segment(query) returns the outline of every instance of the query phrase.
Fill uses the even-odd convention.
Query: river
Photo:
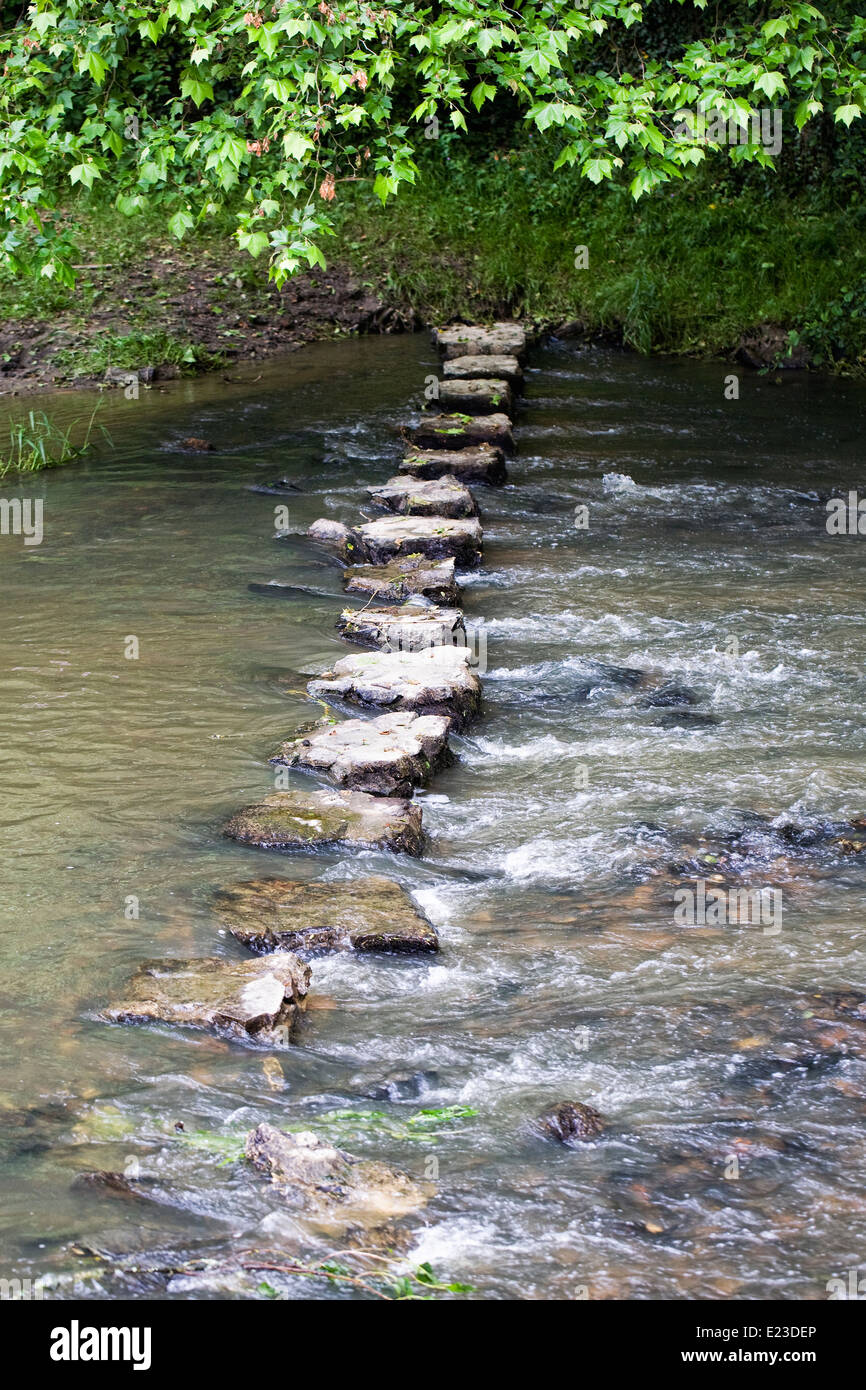
[[[336,634],[340,572],[300,534],[318,515],[353,521],[399,458],[399,434],[437,361],[425,335],[317,344],[281,361],[110,400],[103,415],[113,440],[82,462],[0,491],[44,500],[42,544],[0,535],[0,682],[3,714],[2,1071],[2,1270],[25,1277],[78,1272],[87,1297],[251,1297],[258,1284],[146,1273],[147,1268],[275,1244],[267,1189],[219,1145],[260,1122],[321,1124],[353,1150],[437,1179],[408,1256],[487,1298],[826,1298],[825,1282],[862,1262],[866,1232],[863,1050],[805,1035],[809,991],[864,990],[865,857],[825,854],[781,862],[777,828],[864,815],[865,538],[827,535],[825,502],[862,482],[865,389],[804,374],[740,375],[740,399],[724,399],[725,365],[651,360],[561,342],[532,351],[508,485],[477,490],[485,532],[484,566],[466,578],[464,608],[484,670],[485,715],[453,743],[459,760],[421,794],[430,848],[420,861],[383,854],[278,857],[224,839],[225,818],[273,785],[268,753],[311,713],[295,674],[351,651]],[[103,1025],[94,1015],[144,958],[238,953],[213,920],[214,890],[260,872],[343,881],[370,870],[398,879],[441,931],[436,958],[332,956],[313,961],[316,1006],[276,1069],[259,1051],[199,1034]],[[785,895],[781,930],[677,926],[657,869],[706,832],[723,837],[746,827],[759,864]],[[537,1137],[529,1122],[560,1098],[592,1103],[608,1120],[602,1141],[570,1148]],[[131,1167],[158,1185],[163,1201],[127,1205],[73,1189],[79,1171]],[[698,719],[679,725],[627,672],[691,687]],[[403,1123],[420,1109],[457,1106],[474,1111],[420,1140]],[[273,580],[324,591],[290,601],[249,589]],[[343,1110],[380,1112],[387,1120],[333,1122]],[[214,441],[211,453],[178,451],[186,435]],[[250,490],[279,477],[296,485],[282,496]],[[68,394],[43,404],[68,415],[83,408]],[[290,534],[275,538],[275,507],[284,505]],[[320,1282],[315,1297],[355,1296]]]

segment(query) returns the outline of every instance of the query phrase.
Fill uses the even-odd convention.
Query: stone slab
[[[372,875],[356,880],[332,882],[307,882],[279,879],[259,879],[232,885],[217,895],[215,909],[218,920],[245,946],[256,953],[291,951],[339,951],[427,953],[439,950],[437,931],[417,909],[408,893],[398,884],[384,876]]]
[[[454,728],[461,729],[479,712],[481,703],[481,685],[478,677],[470,667],[470,652],[466,646],[433,646],[416,652],[373,652],[356,654],[342,658],[334,664],[333,670],[310,682],[307,689],[314,698],[337,699],[364,706],[413,711],[423,715],[434,714],[450,718]]]
[[[449,756],[447,742],[450,720],[440,716],[419,716],[411,712],[398,711],[373,719],[352,719],[324,726],[316,732],[286,741],[271,759],[273,763],[290,765],[328,778],[338,786],[386,797],[409,797],[416,786],[425,785],[438,767],[444,765]]]
[[[384,484],[366,489],[375,502],[391,511],[404,515],[437,516],[452,518],[464,518],[477,516],[477,506],[470,490],[453,475],[444,475],[439,479],[421,480],[404,473],[391,478]]]
[[[206,1030],[245,1041],[276,1046],[287,1045],[306,1002],[311,969],[289,952],[277,959],[233,961],[216,958],[187,961],[171,959],[143,964],[132,978],[126,998],[104,1009],[102,1016],[106,1021],[125,1023],[159,1023]]]
[[[362,792],[311,788],[298,790],[280,790],[271,792],[260,801],[237,812],[225,827],[225,834],[235,840],[261,848],[286,852],[338,846],[356,850],[376,849],[420,855],[423,847],[422,817],[421,808],[404,799],[371,796]]]

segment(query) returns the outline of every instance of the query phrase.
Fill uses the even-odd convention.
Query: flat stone
[[[470,652],[466,646],[433,646],[417,651],[360,653],[342,658],[334,664],[333,670],[310,682],[307,688],[312,697],[330,699],[336,697],[353,704],[451,717],[453,727],[460,729],[479,712],[481,703],[481,685],[478,677],[470,667]]]
[[[418,448],[459,450],[482,443],[490,443],[509,453],[513,453],[514,445],[509,416],[500,413],[472,417],[466,414],[437,414],[426,419],[412,431],[412,441]]]
[[[408,893],[400,885],[387,878],[373,875],[346,882],[302,882],[279,879],[261,879],[235,884],[216,895],[216,916],[247,948],[260,954],[278,951],[327,951],[436,952],[439,947],[437,932],[414,905]]]
[[[526,349],[526,334],[518,324],[499,322],[490,327],[461,325],[449,326],[433,331],[434,341],[446,359],[457,358],[467,355],[504,355],[522,358]]]
[[[507,381],[514,391],[520,389],[523,379],[523,372],[517,357],[491,354],[476,354],[451,358],[443,362],[443,376],[450,380],[460,379],[497,378]]]
[[[221,1035],[274,1046],[288,1045],[300,1013],[305,1009],[311,969],[289,953],[273,959],[234,961],[219,959],[167,960],[143,964],[131,979],[128,997],[102,1011],[105,1021],[124,1023],[161,1023],[213,1031]]]
[[[400,470],[420,479],[432,479],[453,476],[459,481],[466,482],[475,481],[493,485],[504,483],[507,475],[503,450],[488,444],[482,444],[476,447],[459,450],[433,449],[428,450],[414,449],[401,461]]]
[[[389,479],[384,485],[367,488],[374,501],[394,512],[406,515],[430,515],[454,518],[463,518],[477,515],[477,506],[468,488],[452,475],[444,475],[439,479],[419,480],[403,474]]]
[[[440,381],[438,387],[438,403],[444,411],[461,412],[472,414],[485,414],[501,412],[509,416],[513,413],[513,403],[511,389],[506,379],[457,379]]]
[[[416,786],[426,784],[437,768],[449,758],[447,739],[450,721],[442,716],[419,716],[409,711],[397,711],[371,720],[351,719],[335,725],[326,725],[317,732],[285,742],[270,761],[326,776],[338,786],[386,797],[408,797]]]
[[[268,1178],[285,1202],[317,1230],[334,1238],[355,1230],[373,1231],[422,1208],[427,1202],[430,1190],[399,1171],[379,1162],[359,1159],[330,1145],[309,1130],[288,1134],[266,1123],[260,1125],[248,1135],[245,1151],[247,1161]]]
[[[378,849],[420,856],[423,846],[422,817],[421,808],[404,799],[371,796],[362,792],[316,789],[274,791],[255,804],[240,810],[226,825],[225,834],[233,839],[262,848],[288,852],[338,845],[353,849]]]
[[[319,518],[306,531],[309,538],[332,551],[347,563],[365,559],[363,545],[356,531],[339,522],[324,518]]]
[[[357,644],[383,648],[390,651],[418,651],[430,646],[467,645],[463,614],[459,609],[434,606],[418,606],[410,602],[402,605],[374,609],[344,610],[337,624],[343,636]]]
[[[455,560],[451,558],[434,561],[418,553],[397,558],[382,566],[352,566],[344,572],[344,584],[348,592],[366,593],[385,600],[401,601],[414,595],[426,598],[436,603],[455,604],[459,601],[460,592],[455,580]]]
[[[370,564],[383,564],[402,555],[422,554],[429,559],[453,557],[456,566],[464,568],[480,564],[482,545],[482,528],[477,518],[417,517],[394,516],[366,523],[358,529]]]

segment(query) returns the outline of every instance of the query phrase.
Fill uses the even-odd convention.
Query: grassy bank
[[[505,150],[479,158],[455,145],[446,156],[430,160],[422,182],[387,209],[346,215],[339,240],[341,253],[390,295],[413,306],[427,320],[517,313],[549,325],[577,319],[589,333],[610,336],[639,351],[721,355],[733,351],[743,340],[769,340],[822,368],[857,373],[866,372],[866,205],[856,179],[812,180],[795,192],[776,176],[756,170],[744,177],[718,159],[696,181],[674,186],[636,204],[623,188],[597,190],[568,173],[551,174],[552,152],[537,145],[532,149]],[[588,268],[576,267],[577,247],[587,247]]]
[[[0,388],[103,379],[108,369],[134,370],[158,363],[175,372],[195,371],[288,348],[313,337],[385,325],[405,323],[415,314],[426,322],[519,315],[545,326],[564,324],[639,350],[712,356],[746,350],[747,360],[769,364],[787,360],[850,374],[866,374],[866,207],[856,166],[799,179],[753,170],[744,176],[716,158],[698,178],[635,203],[623,188],[596,189],[567,170],[552,173],[553,150],[539,139],[521,148],[474,146],[445,137],[428,153],[419,182],[384,209],[372,201],[365,185],[338,185],[339,229],[330,249],[329,269],[289,282],[280,293],[267,281],[265,260],[254,261],[236,250],[229,217],[178,242],[153,215],[127,219],[95,200],[76,210],[75,233],[82,255],[74,292],[48,281],[0,281]]]

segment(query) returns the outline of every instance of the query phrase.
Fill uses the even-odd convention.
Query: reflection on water
[[[114,449],[2,493],[44,499],[43,543],[0,536],[0,678],[3,698],[4,886],[1,902],[3,1267],[35,1276],[88,1263],[69,1248],[94,1248],[112,1257],[88,1286],[93,1295],[244,1296],[231,1282],[111,1273],[110,1263],[128,1254],[139,1268],[280,1245],[268,1189],[233,1158],[233,1143],[257,1122],[316,1125],[338,1108],[375,1109],[399,1120],[425,1106],[470,1106],[479,1113],[420,1144],[395,1127],[358,1126],[349,1146],[423,1176],[430,1153],[438,1158],[438,1188],[416,1240],[416,1255],[489,1297],[824,1297],[827,1279],[863,1262],[864,1028],[855,1000],[863,989],[864,857],[779,839],[779,828],[841,822],[863,814],[864,538],[826,535],[825,499],[857,486],[864,391],[808,378],[744,378],[739,402],[724,402],[722,369],[553,347],[534,354],[509,486],[480,494],[486,538],[485,566],[465,582],[466,619],[487,644],[486,713],[455,745],[460,758],[423,797],[430,853],[415,863],[376,854],[276,859],[221,838],[222,820],[272,785],[266,755],[310,710],[296,673],[346,652],[334,629],[341,595],[338,570],[297,534],[275,539],[283,504],[293,533],[321,514],[353,520],[399,458],[400,430],[434,360],[424,338],[323,344],[241,380],[182,383],[108,406]],[[380,870],[402,882],[441,929],[443,952],[433,960],[335,956],[314,962],[315,1008],[297,1046],[278,1060],[211,1037],[99,1025],[92,1013],[145,957],[236,952],[209,912],[215,889],[262,871],[343,880]],[[746,881],[783,885],[783,929],[775,936],[745,924],[676,926],[672,898],[682,860],[712,868],[737,842]],[[609,1119],[604,1140],[575,1151],[538,1139],[528,1122],[560,1098],[589,1102]],[[139,1171],[153,1200],[130,1204],[71,1188],[82,1169]],[[250,587],[275,580],[318,592],[286,601]],[[178,451],[189,434],[214,441],[212,454]],[[647,699],[660,686],[681,692],[669,705]],[[280,478],[292,485],[274,495],[249,489]]]

